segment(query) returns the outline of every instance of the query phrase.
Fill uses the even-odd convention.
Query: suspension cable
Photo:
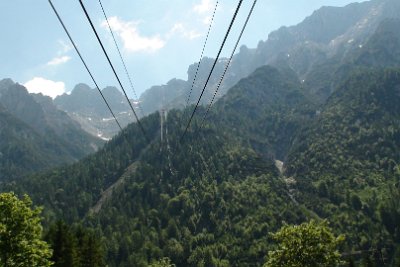
[[[48,1],[57,17],[59,21],[76,51],[83,64],[84,65],[92,80],[100,94],[107,106],[110,112],[114,118],[120,129],[121,131],[122,129],[122,128],[116,117],[111,108],[109,104],[105,98],[102,92],[99,87],[86,63],[77,47],[70,34],[62,20],[51,0],[48,0]]]
[[[130,100],[129,99],[127,94],[120,80],[112,63],[107,53],[101,40],[87,11],[82,1],[83,0],[79,0],[81,6],[90,25],[97,39],[97,40],[101,47],[105,56],[106,56],[108,62],[120,86],[123,92],[132,111],[143,134],[148,143],[150,143],[150,139],[148,138],[146,133],[134,109]]]
[[[102,4],[101,0],[98,0],[102,10],[104,16],[111,34],[115,45],[117,49],[118,53],[124,68],[125,72],[125,73],[127,76],[132,90],[136,100],[138,101],[138,106],[141,112],[142,116],[143,117],[144,117],[144,113],[139,101],[139,99],[136,93],[136,91],[133,85],[133,83],[130,75],[127,69],[126,65],[119,47],[112,29],[110,25],[109,21]]]
[[[239,2],[236,9],[225,36],[218,53],[216,58],[215,59],[212,67],[205,84],[203,88],[200,96],[192,113],[188,123],[183,134],[180,139],[180,142],[182,142],[190,126],[191,122],[198,107],[200,103],[202,97],[207,86],[214,69],[217,63],[223,48],[230,32],[234,22],[236,18],[243,1],[244,0],[239,0]]]
[[[204,123],[207,116],[212,106],[218,91],[229,67],[235,52],[237,48],[243,34],[250,18],[252,14],[257,1],[258,0],[254,0],[253,4],[248,15],[246,20],[243,26],[240,34],[232,52],[228,61],[225,66],[225,68],[217,86],[212,99],[202,119],[200,129],[203,128]]]
[[[186,102],[186,106],[188,106],[190,100],[191,94],[195,84],[200,66],[202,61],[205,49],[209,36],[211,30],[215,15],[218,5],[218,0],[217,0],[209,26],[206,38],[204,43],[199,61],[197,65],[197,67],[193,81],[190,89],[188,97]]]

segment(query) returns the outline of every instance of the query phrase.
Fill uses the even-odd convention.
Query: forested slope
[[[168,145],[155,146],[144,155],[142,162],[136,173],[128,179],[125,186],[115,192],[115,196],[99,213],[100,224],[106,226],[105,233],[109,241],[109,260],[117,266],[146,266],[146,260],[167,256],[179,266],[197,266],[203,264],[207,266],[249,266],[262,263],[268,247],[268,232],[277,229],[282,220],[293,223],[301,220],[302,214],[288,198],[283,181],[279,179],[278,172],[271,160],[266,160],[249,148],[244,147],[230,136],[219,131],[218,127],[210,126],[205,129],[199,129],[197,121],[181,145],[178,141],[182,132],[176,125],[181,119],[178,113],[173,112],[168,115],[167,127],[172,151],[168,151]],[[128,232],[133,234],[129,236],[123,235]],[[161,150],[161,156],[157,156]]]
[[[96,228],[104,235],[108,266],[144,266],[156,259],[168,257],[178,266],[261,266],[273,244],[269,234],[279,228],[284,223],[298,223],[311,219],[328,219],[335,232],[345,234],[347,238],[343,251],[368,250],[375,247],[385,248],[385,257],[392,260],[399,242],[398,232],[399,207],[397,202],[399,178],[398,155],[400,138],[398,129],[400,113],[397,103],[399,99],[400,70],[384,69],[377,70],[359,69],[338,87],[324,106],[316,107],[306,94],[302,85],[289,70],[262,67],[231,89],[216,105],[205,124],[201,120],[205,108],[200,108],[185,138],[180,140],[193,107],[180,111],[169,111],[161,129],[160,113],[141,119],[151,143],[147,143],[137,124],[132,124],[95,154],[73,165],[30,177],[17,185],[7,185],[7,189],[11,188],[30,193],[35,201],[46,206],[45,213],[48,223],[60,217],[72,223],[79,221]],[[283,159],[285,176],[298,183],[290,185],[294,191],[289,192],[285,181],[274,164],[275,159]],[[95,213],[90,211],[111,185],[112,189]]]
[[[393,243],[399,244],[399,235],[400,207],[398,203],[400,174],[399,170],[400,130],[400,110],[398,104],[400,100],[400,69],[386,69],[384,70],[359,70],[352,74],[348,80],[344,82],[330,98],[318,118],[298,135],[290,152],[285,166],[286,170],[286,175],[296,177],[298,189],[298,198],[321,217],[328,218],[335,226],[346,234],[348,239],[361,248],[366,249],[370,247],[386,247],[390,250],[394,248]]]
[[[216,264],[246,266],[262,263],[269,247],[268,232],[277,230],[283,221],[293,223],[302,222],[306,218],[291,200],[275,166],[272,158],[258,153],[242,139],[228,130],[231,126],[211,120],[201,129],[201,117],[196,117],[187,135],[180,143],[185,123],[189,118],[191,107],[184,112],[170,111],[163,126],[160,130],[160,115],[156,113],[142,120],[143,126],[151,140],[148,144],[136,124],[132,124],[95,154],[71,166],[30,177],[20,184],[19,190],[30,193],[34,200],[46,206],[46,217],[48,221],[63,218],[70,222],[81,220],[101,228],[107,240],[109,266],[145,266],[148,262],[163,256],[168,256],[179,266],[204,264],[208,266]],[[95,214],[89,212],[99,199],[103,191],[116,182],[130,165],[136,162],[138,166],[122,184],[114,189],[112,195]],[[268,81],[270,73],[279,73],[278,70],[267,68],[256,73],[252,78]],[[254,83],[253,91],[262,91],[276,85],[268,83],[263,88]],[[291,100],[276,93],[277,97],[283,104]],[[277,84],[285,83],[283,77],[277,76]],[[163,141],[160,140],[160,131],[163,131]],[[246,107],[241,107],[247,115]]]
[[[283,161],[291,145],[292,139],[300,128],[314,117],[317,109],[316,106],[305,93],[302,85],[293,71],[287,68],[279,69],[269,66],[265,66],[258,69],[248,77],[242,80],[230,89],[229,93],[216,103],[207,121],[211,123],[215,123],[221,127],[226,127],[225,129],[251,145],[256,151],[272,159],[278,159]]]
[[[0,106],[0,182],[13,178],[18,177],[30,172],[37,171],[50,168],[48,166],[53,166],[70,160],[64,151],[62,147],[55,142],[42,137],[37,133],[28,125],[17,119]]]
[[[8,79],[2,79],[0,83],[0,155],[3,154],[0,158],[0,181],[7,180],[18,180],[24,175],[30,174],[37,171],[47,170],[53,167],[74,162],[97,150],[104,143],[100,140],[82,130],[78,123],[74,121],[64,112],[57,109],[53,104],[51,98],[38,94],[29,94],[25,87]]]

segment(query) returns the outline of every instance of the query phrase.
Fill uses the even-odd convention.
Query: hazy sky
[[[139,94],[153,85],[164,84],[173,77],[187,79],[187,67],[199,59],[209,22],[216,0],[101,0],[116,35],[136,90]],[[72,90],[75,85],[82,82],[94,87],[92,82],[51,9],[47,0],[0,0],[0,33],[1,38],[0,47],[0,79],[8,77],[19,83],[26,85],[31,92],[41,92],[53,96]],[[342,6],[356,1],[352,0],[258,0],[255,11],[241,42],[251,48],[256,47],[259,40],[266,40],[270,32],[284,25],[289,26],[300,22],[321,6]],[[92,71],[100,87],[118,85],[80,7],[78,0],[52,0],[55,5]],[[121,63],[102,14],[98,0],[83,1],[97,29],[128,92],[131,92]],[[215,57],[238,1],[228,0],[220,0],[214,23],[205,52],[206,56]],[[253,0],[245,0],[230,39],[225,48],[223,54],[230,54],[234,42],[248,12]]]

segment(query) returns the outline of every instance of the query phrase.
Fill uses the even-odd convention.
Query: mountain
[[[61,145],[51,138],[47,138],[40,135],[35,130],[25,123],[16,118],[3,108],[0,112],[0,180],[1,182],[17,178],[25,174],[47,169],[65,163],[71,162],[74,160],[67,148]]]
[[[372,245],[378,247],[389,246],[390,242],[399,242],[398,222],[400,218],[400,206],[393,201],[398,198],[400,173],[398,168],[400,143],[400,130],[399,126],[400,112],[399,106],[400,94],[400,69],[359,70],[353,73],[332,95],[314,122],[306,126],[296,138],[285,163],[286,175],[296,181],[297,193],[296,198],[307,206],[312,208],[321,217],[328,218],[338,227],[348,226],[347,236],[364,249]],[[373,235],[370,229],[375,229]]]
[[[400,150],[398,122],[400,115],[397,103],[399,99],[400,69],[374,70],[359,69],[338,87],[323,107],[314,105],[304,92],[303,85],[291,71],[266,66],[256,70],[252,75],[242,80],[217,102],[209,120],[202,126],[201,116],[196,117],[183,142],[180,138],[190,114],[191,108],[180,111],[170,110],[162,125],[158,112],[141,120],[152,142],[147,143],[136,124],[130,125],[97,153],[71,166],[57,169],[50,173],[32,176],[20,183],[16,190],[29,193],[48,210],[46,215],[48,220],[61,217],[69,221],[84,220],[87,224],[99,226],[107,240],[108,262],[109,266],[147,266],[149,260],[166,256],[179,266],[205,264],[209,266],[229,265],[240,266],[260,266],[264,261],[264,257],[272,244],[268,237],[269,233],[278,229],[283,222],[296,223],[312,218],[327,218],[336,232],[344,233],[347,237],[346,250],[369,249],[374,246],[387,247],[388,257],[393,257],[398,240],[396,223],[397,207],[385,198],[396,179],[395,166],[399,159],[396,151]],[[276,160],[284,161],[283,174],[275,166]],[[206,110],[200,107],[200,114]],[[159,138],[162,130],[163,141]]]
[[[108,140],[119,132],[119,128],[112,117],[107,107],[97,90],[92,89],[88,86],[84,84],[77,84],[70,94],[64,94],[55,98],[54,103],[60,109],[68,113],[71,118],[78,122],[85,131],[95,136]],[[130,100],[133,105],[138,116],[141,117],[162,109],[184,108],[187,100],[187,94],[189,82],[177,79],[172,79],[167,84],[163,85],[154,86],[145,91],[136,102],[134,100]],[[123,94],[116,87],[107,87],[101,90],[123,128],[134,120],[134,116]],[[201,69],[198,80],[194,87],[193,94],[189,103],[193,103],[194,99],[198,97],[202,88],[200,88],[205,81],[208,74],[205,70]],[[211,81],[214,85],[219,79],[218,75],[222,75],[223,59],[217,67],[217,75],[213,75]],[[204,97],[204,101],[209,101],[212,97],[213,93],[211,86],[207,88]],[[214,59],[204,58],[202,62],[203,67],[211,68]],[[193,64],[189,69],[189,73],[190,79],[194,78],[197,64]]]
[[[26,173],[50,168],[61,164],[70,163],[80,159],[87,155],[96,151],[102,144],[101,140],[92,137],[81,129],[78,123],[72,120],[66,113],[59,110],[54,106],[51,99],[42,95],[37,95],[29,94],[25,88],[9,79],[0,80],[0,93],[1,119],[2,123],[1,132],[1,151],[2,155],[1,165],[0,180],[17,178],[19,176]]]
[[[400,111],[398,103],[400,99],[400,73],[398,69],[386,69],[384,70],[360,70],[356,72],[337,89],[329,99],[316,120],[312,123],[298,136],[289,158],[287,170],[289,175],[304,176],[319,176],[325,173],[340,175],[351,172],[361,173],[384,169],[389,171],[393,169],[395,163],[400,160],[399,156],[396,152],[400,145],[400,129],[397,123],[400,116]],[[297,166],[296,162],[307,162],[307,168]],[[323,151],[325,158],[313,153],[319,153]],[[314,165],[315,159],[312,158],[318,158],[318,164]]]
[[[54,158],[46,156],[46,153],[42,154],[38,152],[45,152],[46,140],[41,138],[32,128],[17,119],[10,114],[0,105],[0,165],[0,181],[4,181],[6,178],[21,175],[21,169],[28,171],[35,171],[46,167],[46,162]]]
[[[90,114],[93,113],[99,114],[101,116],[106,116],[110,115],[108,110],[104,108],[104,106],[107,108],[103,100],[97,90],[91,89],[88,85],[84,84],[77,84],[70,94],[64,94],[55,98],[54,103],[60,108],[68,112],[77,112]],[[129,105],[126,101],[123,95],[117,88],[113,87],[105,87],[102,91],[107,100],[114,110],[114,107],[116,113],[124,111],[128,109]]]
[[[347,55],[353,53],[353,51],[363,47],[365,43],[377,29],[383,20],[389,19],[400,18],[398,11],[400,8],[398,1],[392,0],[376,0],[351,4],[344,7],[323,7],[315,12],[298,25],[289,27],[283,27],[277,31],[270,34],[267,41],[260,43],[257,49],[261,57],[265,59],[265,63],[272,64],[276,64],[276,62],[283,61],[288,65],[303,79],[307,79],[308,72],[314,65],[333,57],[338,57],[342,60],[346,60]]]
[[[239,52],[234,56],[216,97],[217,99],[226,94],[227,90],[236,84],[239,80],[248,76],[258,68],[265,65],[271,65],[278,68],[291,69],[298,77],[301,82],[306,83],[307,93],[313,96],[315,102],[324,102],[338,85],[334,82],[343,78],[336,75],[346,75],[349,71],[343,67],[343,63],[353,64],[353,54],[359,53],[359,64],[364,64],[362,57],[362,51],[373,50],[368,48],[373,44],[373,34],[395,32],[396,26],[392,24],[400,18],[400,7],[397,0],[375,0],[351,4],[344,7],[323,7],[312,14],[296,26],[283,27],[269,34],[267,40],[259,42],[257,48],[253,49],[242,46]],[[162,109],[184,108],[188,104],[196,103],[214,61],[212,58],[204,57],[201,62],[190,65],[187,72],[188,76],[187,80],[172,79],[166,84],[151,87],[142,94],[139,99],[141,109],[137,106],[137,112],[140,117]],[[90,89],[85,85],[77,85],[70,95],[64,95],[56,98],[55,102],[58,107],[66,112],[73,118],[87,131],[93,135],[108,139],[115,135],[119,130],[116,124],[111,119],[107,108],[96,91]],[[227,58],[221,58],[217,63],[213,74],[201,100],[200,104],[205,105],[210,102],[227,62]],[[122,125],[125,126],[132,121],[130,108],[120,92],[115,89],[114,99],[110,100]],[[388,47],[388,51],[398,48],[392,41],[392,47]],[[388,52],[384,57],[390,58],[392,52]],[[192,84],[198,70],[196,82]],[[393,26],[384,25],[385,23]]]
[[[24,87],[18,84],[14,83],[10,79],[6,79],[1,81],[0,86],[0,102],[3,106],[5,108],[16,117],[23,121],[42,134],[45,134],[46,120],[44,112],[39,103],[37,103],[31,95],[27,91]]]
[[[368,40],[365,45],[361,48],[359,52],[356,56],[354,60],[357,65],[360,65],[372,67],[398,67],[400,60],[400,35],[397,29],[400,25],[400,18],[392,19],[386,19],[381,22],[378,27],[374,33]]]
[[[398,67],[400,63],[400,37],[396,29],[400,26],[400,19],[383,19],[369,38],[365,40],[365,44],[354,48],[348,52],[345,58],[339,55],[333,57],[320,64],[315,65],[310,72],[309,76],[305,82],[305,88],[308,88],[308,94],[312,95],[320,102],[324,102],[341,82],[347,78],[354,68]]]
[[[339,61],[339,65],[346,61],[348,55],[363,47],[384,20],[389,19],[400,19],[400,3],[395,0],[375,0],[359,3],[355,3],[342,7],[322,7],[296,26],[283,27],[269,34],[267,40],[259,42],[258,47],[252,50],[243,45],[234,57],[219,91],[217,98],[222,96],[241,79],[248,76],[258,68],[265,65],[272,65],[276,67],[289,67],[298,75],[300,81],[313,79],[321,64],[335,60]],[[167,107],[183,107],[186,103],[198,63],[189,66],[185,90],[171,90],[166,86],[164,95],[170,94],[169,99],[175,99],[163,105]],[[212,58],[204,58],[201,64],[198,81],[194,86],[190,103],[194,103],[198,97],[213,62]],[[223,58],[217,63],[215,72],[206,91],[202,104],[209,103],[227,60]],[[159,93],[149,91],[145,93],[147,99],[159,99]],[[319,95],[318,100],[323,101],[328,97],[331,91]],[[152,105],[153,109],[149,112],[155,111],[161,105]]]
[[[294,72],[289,69],[279,69],[269,66],[265,66],[258,69],[245,79],[242,80],[230,89],[228,94],[222,98],[217,102],[208,120],[215,123],[226,126],[228,131],[236,135],[250,143],[253,149],[269,158],[283,161],[291,145],[292,139],[303,125],[314,118],[317,108],[310,98],[305,94],[301,83]]]
[[[28,191],[35,200],[48,207],[47,218],[62,217],[70,222],[82,219],[101,228],[107,239],[108,262],[110,266],[146,266],[148,261],[146,254],[150,253],[152,259],[167,255],[179,266],[198,265],[208,256],[207,266],[232,263],[246,266],[262,264],[268,247],[268,233],[277,230],[282,220],[293,223],[303,221],[306,215],[292,201],[269,153],[259,153],[239,137],[229,130],[231,113],[226,112],[221,121],[208,121],[204,128],[200,128],[200,118],[196,118],[183,143],[179,142],[184,127],[183,122],[189,118],[189,108],[183,113],[175,110],[168,112],[161,129],[160,114],[156,113],[142,119],[143,126],[150,138],[150,143],[146,142],[137,124],[131,124],[95,154],[71,166],[60,168],[49,173],[29,177],[16,188],[19,192]],[[299,82],[290,74],[268,66],[257,71],[249,78],[240,82],[232,91],[232,96],[227,95],[220,107],[233,112],[232,107],[242,110],[244,118],[250,111],[248,105],[239,106],[233,99],[242,98],[244,102],[250,101],[256,95],[260,101],[266,100],[277,105],[269,109],[259,108],[265,112],[260,114],[259,121],[265,114],[274,113],[275,107],[282,106],[286,107],[298,101],[294,99],[298,91]],[[242,125],[240,132],[245,132],[246,125]],[[280,141],[271,138],[271,143]],[[271,92],[275,92],[275,97],[271,98]],[[163,141],[159,138],[162,130]]]
[[[79,123],[84,130],[94,136],[107,140],[119,132],[119,128],[108,108],[97,89],[91,89],[87,84],[77,84],[70,94],[64,94],[55,98],[54,103],[58,108],[68,113],[70,117]],[[124,96],[117,88],[110,86],[102,89],[102,92],[122,127],[124,127],[135,120],[135,119],[129,105]],[[141,116],[141,110],[135,107],[138,116]]]
[[[166,105],[166,103],[174,102],[176,95],[182,95],[186,87],[187,82],[182,80],[176,79],[171,79],[166,85],[154,86],[145,91],[140,97],[140,100],[139,100],[145,114],[149,114],[155,111],[163,109]]]

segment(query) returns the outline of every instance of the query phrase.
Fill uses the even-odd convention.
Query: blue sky
[[[187,79],[187,67],[199,59],[209,22],[216,0],[103,0],[102,2],[116,36],[138,95],[153,85],[164,84],[172,78]],[[47,0],[13,0],[0,2],[0,9],[2,13],[0,20],[0,32],[2,40],[0,44],[0,78],[11,78],[15,81],[26,85],[31,92],[41,92],[53,97],[66,91],[72,90],[75,85],[82,82],[94,87],[92,82],[51,9]],[[356,1],[352,0],[258,0],[255,11],[241,42],[251,48],[256,47],[259,41],[267,39],[268,33],[284,25],[289,26],[300,22],[321,6],[342,6]],[[118,85],[81,9],[78,0],[53,0],[54,3],[100,86]],[[219,0],[214,23],[205,52],[206,56],[215,57],[238,1],[226,0]],[[129,85],[97,0],[85,0],[85,5],[100,35],[126,89],[130,92]],[[253,0],[245,0],[230,38],[222,55],[229,55]]]

